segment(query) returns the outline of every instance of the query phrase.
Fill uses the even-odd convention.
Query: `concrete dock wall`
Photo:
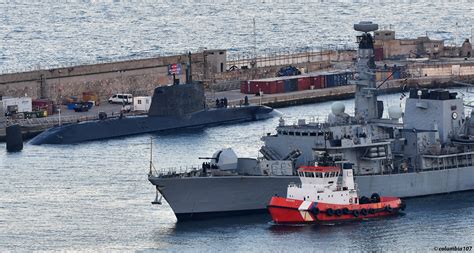
[[[453,62],[448,64],[444,63],[434,64],[416,64],[409,67],[408,70],[411,76],[418,77],[433,77],[450,76],[454,77],[459,76],[465,76],[474,75],[474,62]]]
[[[173,56],[102,64],[78,66],[72,67],[1,75],[0,78],[0,95],[5,96],[29,96],[35,98],[45,97],[57,100],[62,97],[77,96],[82,96],[83,92],[96,92],[100,98],[104,99],[108,98],[111,94],[123,92],[139,95],[146,95],[152,94],[153,89],[157,86],[171,83],[171,76],[168,75],[168,64],[182,63],[182,73],[179,77],[184,83],[187,59],[186,55]],[[195,71],[201,71],[199,64],[202,60],[202,55],[193,55],[193,61],[196,61]]]

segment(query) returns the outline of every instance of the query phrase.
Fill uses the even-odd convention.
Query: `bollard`
[[[20,125],[16,124],[6,127],[6,147],[8,152],[17,152],[22,150],[23,148],[23,142],[21,130]]]

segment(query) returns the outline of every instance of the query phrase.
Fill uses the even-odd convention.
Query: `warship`
[[[355,64],[356,72],[353,82],[356,86],[354,115],[346,114],[344,103],[334,102],[326,122],[299,120],[297,124],[288,124],[281,118],[274,134],[268,134],[262,137],[264,144],[260,150],[262,158],[238,158],[231,149],[224,149],[215,153],[208,162],[203,163],[202,168],[194,168],[183,173],[166,169],[155,169],[151,162],[148,180],[156,186],[157,194],[154,204],[160,204],[164,198],[180,221],[230,215],[239,215],[258,212],[266,212],[266,205],[273,196],[286,196],[286,189],[290,183],[301,184],[296,170],[302,166],[313,166],[323,152],[335,161],[336,165],[351,164],[360,196],[369,196],[373,193],[388,196],[396,196],[404,198],[471,190],[474,190],[474,112],[467,116],[462,98],[455,93],[444,90],[430,90],[412,89],[405,101],[405,111],[398,105],[388,106],[388,118],[383,118],[384,104],[376,98],[379,92],[375,80],[374,42],[371,32],[378,30],[378,25],[371,22],[361,22],[353,26],[355,30],[362,33],[357,37],[358,45],[358,58]]]
[[[166,86],[162,86],[155,88],[150,107],[147,115],[131,116],[115,118],[102,117],[102,119],[58,126],[48,129],[32,139],[29,143],[34,145],[49,144],[70,144],[125,136],[159,131],[185,128],[192,127],[202,127],[220,124],[225,124],[265,119],[279,115],[279,112],[267,106],[246,104],[238,107],[230,107],[224,104],[224,99],[218,108],[209,108],[206,103],[203,86],[202,83],[188,83],[186,84],[175,84]]]

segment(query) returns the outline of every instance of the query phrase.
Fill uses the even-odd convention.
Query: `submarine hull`
[[[181,116],[138,116],[110,119],[91,121],[54,127],[47,130],[32,139],[29,143],[34,145],[51,144],[71,144],[89,141],[105,139],[151,132],[184,128],[191,127],[206,126],[236,122],[258,120],[270,118],[278,114],[274,109],[264,106],[259,106],[251,105],[242,107],[209,109],[199,111]]]

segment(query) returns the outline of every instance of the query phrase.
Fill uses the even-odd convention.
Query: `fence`
[[[254,56],[249,53],[238,53],[233,55],[229,55],[227,61],[227,70],[233,70],[237,68],[242,69],[257,67],[267,67],[285,65],[294,65],[302,63],[312,62],[331,61],[331,57],[336,60],[339,50],[355,50],[355,48],[348,47],[338,48],[337,47],[318,50],[310,49],[295,51],[284,51],[264,52],[264,54]]]

